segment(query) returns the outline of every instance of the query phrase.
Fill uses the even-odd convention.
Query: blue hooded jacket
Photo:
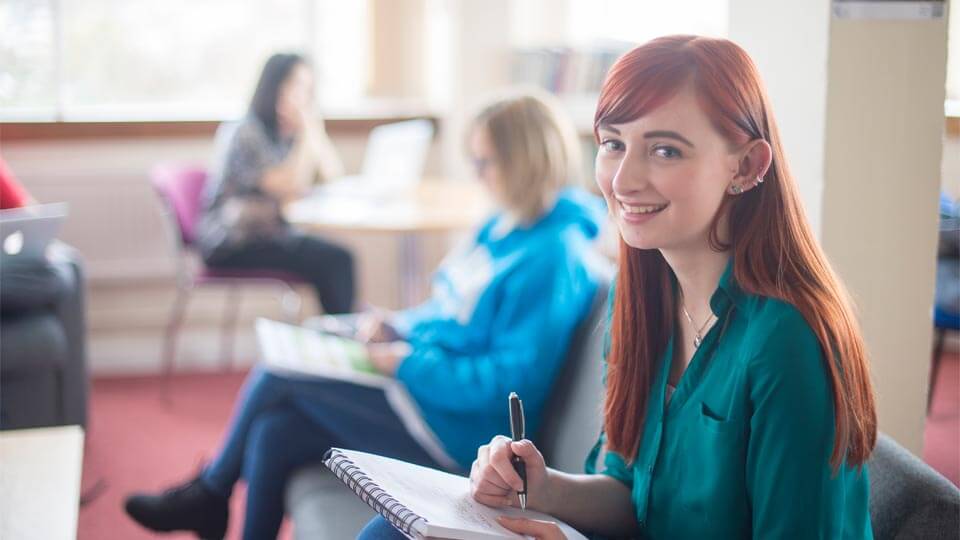
[[[413,352],[399,364],[397,376],[417,403],[425,419],[452,458],[467,471],[480,445],[485,444],[496,434],[509,434],[508,394],[515,390],[524,402],[527,437],[535,436],[540,425],[544,404],[564,360],[572,333],[589,311],[597,286],[597,265],[605,264],[591,247],[606,214],[603,200],[575,187],[562,190],[554,206],[532,225],[511,227],[505,215],[496,215],[481,226],[469,246],[454,251],[443,261],[433,279],[431,298],[421,305],[399,313],[394,326],[411,343]]]

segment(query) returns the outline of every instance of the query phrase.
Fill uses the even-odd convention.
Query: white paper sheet
[[[415,528],[421,537],[467,540],[514,539],[523,537],[505,529],[496,522],[497,516],[504,515],[557,522],[569,540],[587,540],[584,536],[568,525],[548,515],[529,510],[524,511],[517,508],[495,509],[483,505],[473,500],[469,492],[469,479],[437,470],[415,465],[401,461],[356,451],[334,449],[344,455],[378,486],[408,509],[422,518],[425,522],[418,522]]]
[[[403,384],[393,378],[383,376],[376,372],[366,355],[366,350],[361,344],[345,338],[324,334],[312,329],[291,325],[259,317],[255,324],[256,334],[265,366],[276,373],[290,377],[319,377],[341,380],[360,385],[382,389],[391,407],[409,433],[437,463],[448,469],[457,469],[458,465],[446,452],[439,440],[423,419],[422,414]]]

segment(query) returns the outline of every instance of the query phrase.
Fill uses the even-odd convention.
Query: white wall
[[[128,279],[155,278],[169,275],[174,271],[163,220],[148,180],[149,168],[156,163],[169,160],[205,164],[212,144],[207,138],[126,139],[63,141],[5,142],[2,151],[12,170],[30,192],[41,202],[66,201],[70,206],[70,215],[60,235],[63,240],[75,246],[84,254],[88,275],[93,279]]]
[[[450,58],[450,78],[446,92],[449,97],[450,108],[443,136],[443,153],[445,170],[452,176],[458,178],[471,178],[473,174],[464,158],[464,135],[465,125],[474,109],[492,91],[508,84],[508,60],[511,10],[507,0],[461,0],[448,3],[451,28],[449,35],[450,42],[444,45],[452,51]]]
[[[829,0],[805,0],[801,2],[760,0],[730,0],[729,37],[746,49],[757,65],[766,85],[775,113],[788,162],[799,187],[807,215],[815,231],[821,231],[821,212],[824,177],[824,139],[827,84],[827,59],[829,40]]]
[[[5,159],[26,188],[41,202],[64,201],[70,203],[70,217],[61,233],[61,239],[75,246],[85,255],[89,277],[94,280],[129,279],[150,279],[171,275],[173,268],[164,220],[149,182],[149,171],[154,164],[170,161],[207,165],[212,147],[212,139],[207,137],[161,137],[163,138],[68,140],[4,142],[2,150]],[[348,137],[337,141],[349,165],[358,164],[363,148],[364,138]]]

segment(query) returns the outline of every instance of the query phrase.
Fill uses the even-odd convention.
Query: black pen
[[[509,403],[509,408],[512,440],[516,442],[524,439],[525,422],[522,403],[515,391],[511,392],[508,399]],[[523,484],[523,490],[518,492],[521,509],[525,510],[527,498],[527,481],[525,471],[525,463],[521,457],[514,455],[511,459],[514,468],[522,480]]]

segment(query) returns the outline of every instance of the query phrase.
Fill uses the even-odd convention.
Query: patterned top
[[[286,233],[288,227],[282,216],[280,201],[260,188],[264,172],[284,161],[292,147],[292,139],[276,139],[269,135],[261,121],[252,115],[247,115],[238,123],[225,123],[218,129],[214,161],[206,188],[203,215],[198,227],[197,244],[205,259],[215,258],[218,253],[239,249],[250,243],[281,236]]]

